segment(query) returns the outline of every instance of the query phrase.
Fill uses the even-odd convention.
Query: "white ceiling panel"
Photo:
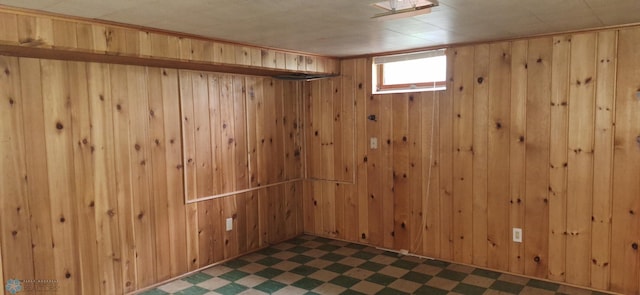
[[[40,10],[63,14],[151,27],[231,41],[334,56],[348,56],[442,45],[509,38],[640,22],[640,0],[468,0],[439,0],[439,6],[433,8],[431,13],[406,19],[386,20],[373,20],[372,16],[383,11],[372,6],[373,0],[171,0],[0,0],[3,5]]]

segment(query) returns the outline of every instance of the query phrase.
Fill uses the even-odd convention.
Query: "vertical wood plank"
[[[597,37],[596,84],[594,152],[593,212],[592,227],[592,245],[591,286],[600,289],[609,289],[610,278],[611,224],[612,188],[613,173],[612,169],[613,159],[613,141],[614,121],[615,89],[617,58],[617,31],[607,31],[598,33]]]
[[[526,239],[524,252],[525,274],[544,278],[548,270],[548,227],[549,213],[548,202],[549,180],[549,168],[550,108],[551,84],[552,74],[551,69],[553,42],[552,38],[529,39],[528,58],[528,71],[526,109],[526,153],[525,166],[526,184],[525,195],[525,228],[527,237],[534,237]]]
[[[638,78],[640,74],[640,57],[637,53],[638,41],[640,37],[640,29],[633,29],[619,30],[618,51],[618,61],[616,90],[615,119],[616,125],[614,139],[615,146],[614,165],[612,222],[611,245],[611,291],[631,294],[640,292],[640,252],[637,247],[640,242],[640,201],[638,197],[640,193],[640,181],[638,177],[640,173],[640,158],[638,138],[640,137],[640,119],[637,115],[640,111],[640,102],[637,98],[637,92],[640,85]]]
[[[36,59],[19,58],[19,72],[21,77],[31,77],[27,79],[20,79],[20,96],[27,98],[22,103],[24,133],[29,135],[24,137],[24,142],[26,166],[26,174],[28,182],[28,195],[29,211],[39,213],[32,214],[30,219],[32,252],[34,261],[45,261],[53,256],[53,249],[51,245],[52,237],[51,214],[50,210],[51,204],[48,184],[48,176],[44,114],[40,60]],[[55,278],[55,267],[40,263],[33,264],[35,278]],[[11,87],[8,85],[1,88],[11,91]]]
[[[473,124],[473,233],[473,264],[481,266],[486,266],[488,262],[487,251],[487,233],[488,229],[487,225],[488,221],[487,208],[487,189],[488,181],[487,172],[488,118],[488,103],[489,99],[488,92],[491,79],[489,75],[489,45],[484,44],[475,46],[474,54],[474,74],[476,81],[474,85]]]
[[[68,241],[75,241],[77,237],[74,226],[78,222],[75,207],[76,193],[74,185],[74,164],[71,116],[71,104],[68,84],[64,82],[69,76],[67,63],[62,61],[42,60],[42,67],[44,108],[49,111],[44,113],[45,125],[47,129],[46,140],[49,182],[49,189],[52,199],[57,201],[51,203],[51,212],[53,235],[52,243],[55,259],[56,273],[55,277],[58,281],[59,291],[66,293],[82,293],[80,279],[81,275],[79,261],[77,257],[78,249],[76,244]]]
[[[439,137],[438,141],[439,145],[439,149],[438,153],[439,157],[439,218],[440,244],[439,246],[441,258],[451,260],[454,258],[453,235],[453,178],[453,124],[454,117],[453,110],[454,105],[452,101],[455,84],[454,78],[453,67],[455,51],[447,51],[447,77],[449,81],[446,91],[440,93],[438,100]]]
[[[12,13],[8,13],[2,12],[0,15],[0,27],[4,28],[0,34],[0,40],[8,41],[14,44],[19,44],[18,32],[18,28],[17,15]]]
[[[421,123],[423,134],[421,145],[424,155],[422,159],[422,173],[425,183],[422,188],[422,195],[424,199],[422,203],[423,221],[423,254],[432,257],[438,257],[440,254],[441,238],[440,229],[440,220],[439,173],[440,169],[439,146],[439,124],[440,120],[439,111],[439,103],[441,98],[445,92],[431,92],[430,95],[426,95],[421,101],[421,106],[422,112]],[[451,87],[449,82],[447,87]]]
[[[569,94],[568,164],[567,193],[567,249],[572,249],[566,253],[566,282],[582,285],[588,285],[590,281],[591,251],[591,219],[592,215],[593,181],[594,102],[595,98],[595,81],[596,37],[595,33],[573,35],[572,39]]]
[[[31,104],[21,94],[21,76],[18,58],[0,56],[0,68],[2,72],[0,76],[0,148],[3,152],[0,158],[0,196],[0,211],[2,216],[0,240],[3,260],[3,268],[7,279],[29,279],[34,278],[33,252],[31,248],[32,242],[31,224],[29,213],[29,194],[33,192],[27,184],[28,176],[25,165],[25,142],[23,124],[23,109]],[[40,249],[34,248],[33,250],[38,257],[41,253]],[[54,263],[56,277],[59,271]],[[52,133],[50,127],[46,133]],[[64,287],[68,290],[68,285],[64,283]],[[61,253],[57,248],[54,253]],[[47,185],[46,182],[39,185]],[[38,182],[37,178],[32,180]]]
[[[369,83],[367,66],[367,59],[361,58],[355,61],[355,77],[354,86],[357,85],[354,96],[355,110],[356,154],[355,159],[357,164],[356,169],[357,198],[358,218],[358,227],[357,236],[360,242],[368,242],[369,230],[369,215],[367,187],[368,183],[367,172],[369,164],[368,157],[369,152],[368,137],[365,129],[367,125],[367,101],[368,97],[366,89]]]
[[[488,110],[489,114],[488,129],[488,162],[487,175],[489,180],[487,195],[488,199],[487,212],[490,217],[488,221],[488,253],[489,259],[488,266],[495,269],[506,270],[509,265],[510,231],[509,224],[509,182],[510,178],[509,171],[509,161],[503,158],[510,153],[510,103],[508,99],[510,93],[511,47],[508,42],[490,44],[490,62],[489,75],[490,79],[489,92],[489,103]]]
[[[525,158],[526,148],[525,144],[527,123],[526,119],[527,97],[527,86],[529,62],[527,55],[529,40],[520,40],[512,43],[511,76],[511,94],[510,101],[511,107],[510,111],[511,115],[510,141],[509,139],[510,149],[509,159],[510,167],[510,228],[520,228],[529,235],[529,230],[525,226],[525,193],[526,175]],[[509,271],[516,273],[524,273],[525,244],[529,239],[522,241],[525,243],[510,243],[509,260]]]
[[[115,174],[114,143],[112,100],[110,89],[109,65],[93,63],[88,63],[87,68],[87,80],[91,127],[91,141],[93,146],[94,162],[94,173],[93,184],[95,200],[96,229],[96,240],[98,248],[98,267],[100,272],[99,283],[103,294],[117,293],[117,286],[122,286],[121,276],[116,268],[118,264],[114,263],[114,256],[120,256],[120,231],[117,218],[113,218],[117,206]]]
[[[53,40],[52,19],[45,17],[40,17],[28,15],[18,15],[17,19],[18,29],[18,41],[22,46],[43,47],[49,47],[53,45]]]
[[[391,102],[391,116],[392,126],[391,143],[392,149],[391,153],[392,177],[393,219],[393,231],[394,235],[393,244],[397,249],[409,250],[411,229],[414,225],[410,223],[411,200],[410,199],[409,176],[409,124],[408,120],[409,104],[409,95],[403,94],[394,94],[390,96]]]
[[[81,278],[82,293],[100,294],[97,257],[96,230],[95,200],[93,183],[94,173],[93,153],[95,148],[91,139],[91,127],[87,83],[87,72],[85,63],[75,62],[68,62],[69,75],[66,80],[69,85],[69,102],[71,106],[71,119],[73,150],[74,162],[74,180],[76,196],[73,205],[77,215],[75,223],[78,240],[77,245]]]
[[[568,113],[569,75],[569,60],[571,44],[571,35],[553,37],[553,52],[551,70],[552,71],[550,125],[552,126],[550,136],[550,170],[549,174],[550,188],[548,195],[549,201],[549,239],[548,278],[561,282],[565,280],[566,260],[566,200],[567,162]]]
[[[117,207],[114,212],[109,213],[118,219],[120,231],[120,256],[115,259],[115,269],[120,270],[121,285],[115,287],[126,293],[137,289],[136,271],[134,223],[134,215],[132,195],[132,173],[130,165],[132,158],[130,151],[131,142],[130,138],[129,119],[132,114],[129,104],[127,70],[125,66],[117,65],[111,65],[109,69],[111,86],[113,121],[115,156],[116,185]]]
[[[473,69],[474,47],[469,46],[455,49],[453,57],[453,87],[452,91],[453,107],[453,187],[452,195],[453,203],[453,234],[454,260],[466,263],[472,263],[473,239],[473,182],[473,103]]]

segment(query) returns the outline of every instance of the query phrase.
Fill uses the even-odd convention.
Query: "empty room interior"
[[[194,294],[640,294],[640,1],[634,0],[381,0],[178,0],[0,0],[0,278],[4,294]]]

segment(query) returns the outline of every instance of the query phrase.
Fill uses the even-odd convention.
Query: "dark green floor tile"
[[[360,282],[360,280],[347,276],[341,275],[331,280],[330,283],[347,288],[349,288],[356,284],[356,283]]]
[[[342,295],[366,295],[368,294],[361,293],[357,291],[353,290],[346,290],[343,292],[339,294]]]
[[[258,253],[268,256],[281,252],[281,250],[274,248],[267,248],[260,250]]]
[[[497,272],[481,269],[474,269],[472,273],[472,274],[488,278],[494,279],[498,279],[501,275],[502,274]]]
[[[238,270],[234,270],[229,272],[228,272],[218,277],[231,281],[235,281],[245,277],[246,276],[250,274]]]
[[[426,259],[424,263],[425,264],[429,265],[444,268],[451,264],[450,263],[442,261],[430,259]]]
[[[307,276],[314,273],[320,269],[313,267],[305,265],[301,265],[289,271],[289,272],[304,276]]]
[[[347,248],[360,250],[365,248],[368,246],[352,243],[345,246]]]
[[[376,293],[376,295],[401,295],[405,294],[409,295],[409,293],[407,293],[388,287],[383,288],[383,289]]]
[[[248,289],[248,287],[234,283],[231,283],[224,286],[214,290],[216,292],[225,295],[232,295],[241,293],[246,290]]]
[[[236,269],[244,266],[250,263],[246,261],[241,259],[236,259],[234,260],[229,261],[225,263],[224,264],[224,265],[230,268]]]
[[[333,240],[321,237],[317,237],[313,240],[316,242],[322,243],[325,244],[330,242]]]
[[[315,258],[304,255],[302,255],[301,254],[292,257],[287,260],[301,264],[304,264],[310,261],[315,260],[313,259]]]
[[[282,262],[282,260],[277,258],[271,257],[267,257],[255,262],[266,266],[272,266],[278,263]]]
[[[368,260],[376,256],[375,254],[363,251],[360,251],[350,256],[366,260]]]
[[[396,278],[382,274],[376,273],[366,278],[366,282],[367,281],[381,285],[387,286],[396,280]]]
[[[170,294],[166,292],[159,289],[153,289],[141,293],[138,295],[167,295]]]
[[[388,251],[384,251],[381,255],[382,255],[395,258],[399,258],[400,255],[397,253]]]
[[[402,275],[402,279],[418,283],[423,284],[430,280],[433,276],[429,275],[412,271],[409,271],[408,273],[403,276]]]
[[[302,244],[308,241],[309,240],[307,240],[300,238],[295,238],[293,239],[288,241],[288,243],[298,245]]]
[[[181,279],[195,285],[210,279],[213,277],[209,275],[201,272],[200,272],[198,273],[197,273],[188,277]]]
[[[296,253],[300,254],[310,250],[312,249],[304,246],[296,246],[287,250],[287,251]]]
[[[444,278],[455,281],[462,281],[466,276],[467,278],[467,274],[460,272],[445,269],[436,275],[436,276]]]
[[[325,244],[315,248],[317,249],[329,252],[335,251],[335,250],[340,248],[341,247],[329,244]]]
[[[369,261],[366,262],[358,266],[358,268],[365,269],[371,271],[376,272],[385,267],[385,265]]]
[[[256,289],[270,294],[275,292],[285,287],[287,285],[282,283],[270,280],[268,280],[254,287],[254,289]]]
[[[321,281],[310,278],[303,278],[293,283],[292,286],[293,286],[307,290],[311,290],[323,284],[323,282]]]
[[[480,286],[471,285],[463,283],[459,283],[452,291],[463,294],[468,295],[482,295],[486,290],[486,288],[478,287]]]
[[[185,289],[173,294],[178,295],[201,295],[206,293],[210,291],[209,290],[202,288],[198,286],[193,286],[186,289]]]
[[[353,268],[354,267],[349,266],[339,263],[334,263],[324,268],[326,270],[341,274]]]
[[[284,273],[284,271],[277,269],[268,267],[255,273],[255,275],[263,277],[269,279],[273,278],[283,273]]]
[[[323,295],[315,292],[309,291],[303,294],[306,295]]]
[[[527,287],[528,286],[536,288],[543,289],[551,291],[557,291],[560,286],[560,285],[553,283],[537,280],[532,279],[527,283]]]
[[[393,266],[401,268],[408,270],[412,270],[414,268],[418,265],[420,264],[413,262],[399,259],[391,264]]]
[[[329,253],[327,254],[322,256],[321,259],[335,262],[341,260],[345,258],[345,256],[333,253]]]
[[[449,292],[445,290],[440,289],[424,285],[416,290],[414,293],[414,295],[447,295]]]
[[[508,282],[497,280],[490,287],[490,289],[496,290],[513,294],[517,294],[525,287],[521,285]]]

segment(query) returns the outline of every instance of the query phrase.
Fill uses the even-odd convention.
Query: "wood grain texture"
[[[123,294],[135,291],[210,264],[240,255],[300,234],[302,230],[301,213],[301,182],[193,204],[184,204],[184,164],[182,155],[181,126],[188,130],[196,125],[180,124],[192,121],[192,115],[180,116],[180,96],[193,103],[193,77],[174,69],[32,59],[0,56],[1,113],[0,146],[2,150],[0,192],[1,261],[3,278],[58,280],[58,290],[67,294]],[[221,77],[219,89],[224,101],[218,103],[221,124],[236,127],[229,121],[234,114],[246,119],[245,106],[231,97],[243,97],[245,76],[203,73],[204,77]],[[226,218],[233,218],[234,231],[226,232],[222,227]],[[232,166],[247,166],[246,160],[231,158]],[[236,178],[225,178],[227,186],[237,185]],[[266,200],[270,207],[259,207],[259,196]],[[261,240],[257,234],[262,227],[268,239]],[[208,94],[210,89],[208,80],[202,80]],[[297,119],[299,112],[293,109],[290,115]],[[292,89],[300,89],[293,81]],[[205,110],[211,110],[208,100]]]
[[[639,294],[640,263],[637,248],[639,243],[638,160],[637,96],[638,82],[638,29],[626,29],[534,38],[450,48],[447,52],[449,67],[447,91],[397,94],[373,94],[367,85],[364,108],[356,104],[356,185],[367,189],[350,190],[363,202],[351,203],[346,208],[357,207],[358,221],[339,228],[348,232],[359,231],[360,237],[345,235],[345,239],[447,260],[480,266],[627,294]],[[339,204],[339,193],[327,199],[326,184],[314,182],[305,188],[305,202],[321,202],[322,207],[305,211],[305,221],[329,224],[343,220],[346,211],[327,202]],[[343,60],[343,81],[350,81],[349,75],[362,70],[372,76],[367,57]],[[349,96],[360,87],[347,82],[341,87],[342,97]],[[512,227],[523,228],[523,243],[512,242]],[[304,228],[309,233],[330,236],[317,225]],[[310,104],[306,110],[314,116],[330,116]],[[369,149],[369,139],[378,138],[378,149]],[[314,81],[307,88],[319,90],[323,82]],[[422,162],[421,173],[413,166],[417,158]],[[367,115],[376,115],[376,121],[366,119]],[[421,236],[421,246],[414,240]],[[417,211],[423,217],[414,218]]]

